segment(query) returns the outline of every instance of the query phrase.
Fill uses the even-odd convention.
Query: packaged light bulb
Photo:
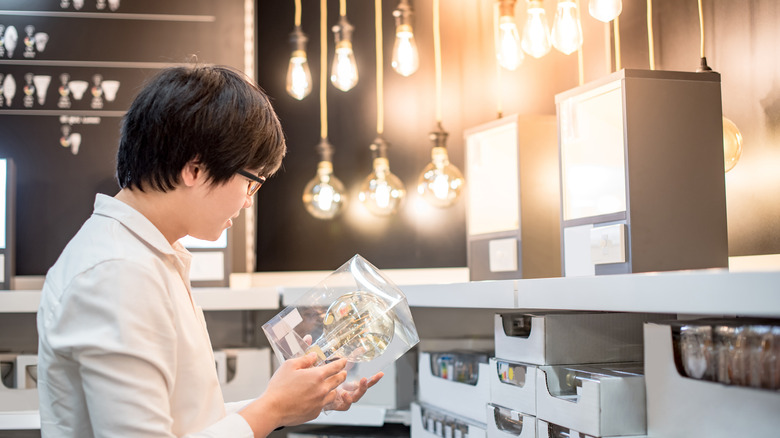
[[[362,377],[369,378],[396,360],[420,341],[416,330],[406,298],[397,286],[360,255],[356,255],[262,326],[279,362],[314,352],[318,357],[317,366],[342,358],[348,359],[346,384],[357,383]]]

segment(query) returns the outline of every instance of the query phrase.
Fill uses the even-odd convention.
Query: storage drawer
[[[2,371],[2,381],[0,381],[0,411],[33,411],[38,410],[39,400],[37,388],[37,356],[9,353],[0,353],[0,363]]]
[[[645,364],[647,385],[648,435],[667,438],[705,436],[709,438],[777,436],[780,429],[780,392],[764,389],[725,385],[717,382],[699,380],[682,376],[675,365],[671,325],[659,323],[645,324]]]
[[[537,373],[537,417],[546,421],[590,435],[600,437],[608,437],[626,435],[642,435],[647,433],[646,422],[645,379],[641,373],[642,363],[590,365],[576,366],[540,366]]]
[[[471,378],[473,384],[448,379],[453,377],[452,372],[446,376],[441,373],[437,376],[433,374],[433,368],[441,366],[441,362],[436,360],[438,353],[422,352],[419,356],[418,378],[419,386],[418,397],[420,401],[475,421],[483,424],[486,423],[486,408],[490,395],[490,382],[489,378],[490,368],[489,363],[476,363],[476,371]]]
[[[528,415],[536,415],[536,377],[537,369],[535,365],[517,363],[491,357],[489,378],[490,382],[490,402]]]
[[[599,438],[594,436],[578,432],[578,431],[539,419],[537,419],[537,438]],[[616,437],[617,438],[647,438],[649,435],[628,435],[630,436]]]
[[[536,416],[524,414],[517,411],[493,404],[487,404],[487,438],[536,438]]]
[[[632,313],[590,312],[568,312],[564,313],[518,313],[496,314],[494,319],[495,357],[511,361],[540,365],[575,364],[642,361],[642,325],[646,321],[669,319],[668,315]]]
[[[425,404],[413,402],[411,405],[411,429],[410,427],[411,438],[486,438],[485,424],[478,424],[467,419],[462,418],[456,415]]]

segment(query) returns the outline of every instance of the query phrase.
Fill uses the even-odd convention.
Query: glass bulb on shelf
[[[520,48],[520,40],[519,33],[514,15],[514,10],[515,0],[501,0],[499,7],[499,13],[498,34],[496,47],[499,64],[506,69],[514,71],[522,63],[524,56]]]
[[[725,172],[728,172],[735,167],[742,154],[743,146],[743,137],[739,129],[734,122],[723,116],[723,131],[724,153],[724,160]]]
[[[344,186],[340,180],[333,175],[333,166],[331,161],[324,160],[319,162],[317,170],[317,176],[308,182],[303,192],[302,199],[307,211],[316,218],[321,219],[331,219],[343,210],[347,198]]]
[[[332,66],[331,75],[331,82],[339,89],[346,92],[353,88],[358,82],[358,73],[357,66],[352,46],[351,37],[354,27],[347,21],[346,16],[342,15],[338,25],[333,26],[333,30],[335,37],[335,53]]]
[[[289,61],[286,79],[286,91],[294,98],[301,100],[310,94],[312,87],[312,79],[306,53],[306,44],[308,40],[307,36],[302,32],[300,26],[296,26],[290,37],[290,42],[292,46],[292,53]]]
[[[619,16],[622,11],[622,0],[589,0],[589,12],[591,16],[602,22],[610,22]]]
[[[574,0],[559,0],[551,35],[551,40],[554,47],[558,50],[567,55],[572,53],[580,48],[583,42],[581,23],[579,17],[577,5]]]
[[[528,17],[524,27],[521,45],[524,51],[535,58],[539,58],[545,55],[551,50],[550,37],[550,31],[542,1],[536,0],[529,0],[528,4],[527,13]]]
[[[395,324],[387,305],[382,299],[373,294],[362,291],[357,291],[342,295],[331,304],[325,312],[323,318],[323,334],[307,349],[307,353],[316,352],[320,363],[340,358],[346,358],[351,362],[367,362],[381,355],[392,341],[394,336]]]
[[[431,133],[430,138],[435,142],[431,154],[432,160],[423,170],[418,180],[418,191],[425,201],[434,206],[442,208],[448,207],[454,204],[461,193],[465,180],[459,169],[450,163],[445,145],[447,133],[441,130]]]
[[[373,162],[373,171],[363,182],[359,195],[359,199],[371,213],[380,216],[389,216],[396,212],[406,193],[403,184],[398,177],[390,172],[388,158],[379,156],[375,158]]]
[[[419,57],[416,43],[412,29],[410,25],[401,25],[396,28],[396,35],[392,55],[392,66],[396,72],[403,76],[407,77],[416,72],[419,67]]]

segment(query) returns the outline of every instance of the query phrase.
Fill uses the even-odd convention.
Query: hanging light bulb
[[[304,189],[302,199],[307,211],[316,218],[321,219],[331,219],[341,212],[347,200],[345,188],[342,182],[333,175],[333,165],[331,159],[333,149],[326,138],[322,138],[320,143],[317,147],[322,158],[318,165],[317,174],[313,179],[309,181]]]
[[[412,9],[407,0],[401,0],[398,6],[393,12],[396,24],[396,36],[393,48],[392,57],[392,66],[396,72],[403,76],[407,77],[416,72],[419,66],[419,55],[411,23]]]
[[[292,52],[288,67],[286,79],[286,91],[294,98],[301,100],[310,94],[312,87],[312,79],[306,53],[306,44],[308,39],[299,26],[295,26],[294,30],[290,36],[290,42],[292,46]]]
[[[551,39],[553,46],[558,50],[567,55],[572,53],[580,48],[583,42],[582,30],[577,5],[574,0],[559,0],[552,30]]]
[[[528,17],[524,27],[521,45],[524,51],[535,58],[539,58],[545,55],[551,50],[550,37],[550,31],[542,1],[538,0],[529,0],[527,10]]]
[[[331,82],[339,89],[346,92],[353,88],[358,83],[358,73],[357,66],[352,47],[351,37],[354,28],[347,20],[345,15],[341,15],[338,25],[334,25],[333,30],[335,37],[335,53],[331,73]]]
[[[454,204],[459,197],[465,181],[462,174],[458,168],[450,163],[446,147],[447,134],[439,122],[438,130],[429,135],[434,144],[431,154],[432,160],[423,170],[418,181],[418,191],[427,202],[436,207],[448,207]]]
[[[496,44],[497,58],[500,65],[506,69],[514,71],[522,63],[524,56],[520,48],[520,39],[518,30],[514,15],[514,9],[516,0],[500,0],[499,7],[498,35]]]
[[[387,145],[382,138],[378,137],[370,147],[375,156],[373,163],[373,172],[364,180],[359,193],[359,199],[370,212],[378,216],[390,216],[396,212],[406,193],[403,185],[399,178],[390,172],[389,166],[389,162],[386,156],[386,149]]]
[[[601,22],[608,22],[613,20],[621,14],[622,10],[622,0],[589,0],[589,14]]]
[[[728,172],[735,167],[741,157],[743,148],[742,145],[743,141],[743,137],[739,129],[734,122],[723,116],[723,130],[724,152],[724,160],[725,172]]]

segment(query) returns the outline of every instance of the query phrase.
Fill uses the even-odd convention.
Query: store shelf
[[[267,287],[265,288],[237,289],[223,288],[193,288],[194,301],[205,311],[279,309],[279,294],[276,288]],[[0,313],[33,313],[37,312],[40,301],[41,292],[34,290],[15,290],[11,291],[0,291]]]
[[[520,309],[525,310],[574,310],[688,314],[699,315],[727,315],[780,317],[780,271],[752,272],[729,272],[724,269],[700,270],[601,276],[493,281],[430,285],[413,285],[401,287],[412,307]]]
[[[36,430],[40,429],[40,416],[38,411],[10,411],[8,412],[0,412],[0,430]]]

